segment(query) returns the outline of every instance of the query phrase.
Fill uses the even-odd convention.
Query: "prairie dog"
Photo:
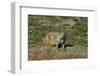
[[[48,33],[47,33],[45,37],[43,39],[43,43],[48,46],[54,46],[58,47],[60,45],[64,46],[63,45],[65,44],[66,38],[66,34],[63,32],[58,33],[60,32],[50,32]]]

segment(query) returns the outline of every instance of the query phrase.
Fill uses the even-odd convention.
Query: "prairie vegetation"
[[[86,17],[79,17],[63,16],[45,16],[33,15],[29,15],[28,18],[28,60],[44,60],[61,59],[68,59],[83,58],[87,58],[88,56],[88,49],[87,51],[88,44],[87,46],[88,42],[88,18]],[[48,47],[44,45],[42,40],[45,36],[45,35],[50,32],[65,32],[67,34],[66,41],[66,48],[60,48],[48,46]]]

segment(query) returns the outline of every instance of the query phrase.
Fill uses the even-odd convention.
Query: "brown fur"
[[[60,42],[59,43],[60,39],[59,40],[60,33],[58,32],[50,32],[46,34],[46,35],[43,39],[43,43],[47,46],[54,46],[58,47],[58,45]]]

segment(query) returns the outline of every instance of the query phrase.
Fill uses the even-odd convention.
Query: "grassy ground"
[[[42,47],[33,47],[29,49],[28,54],[28,60],[45,60],[58,59],[72,59],[83,58],[87,58],[88,54],[87,56],[88,52],[87,54],[87,48],[82,46],[74,46],[65,48],[61,48],[57,49],[56,47],[50,48],[52,47],[46,47],[40,46]]]

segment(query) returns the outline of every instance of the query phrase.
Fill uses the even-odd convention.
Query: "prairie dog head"
[[[59,32],[58,39],[59,44],[64,44],[66,40],[66,33],[65,32],[61,32],[60,34]]]
[[[66,33],[65,32],[61,32],[59,35],[59,39],[60,37],[61,39],[66,37]]]

